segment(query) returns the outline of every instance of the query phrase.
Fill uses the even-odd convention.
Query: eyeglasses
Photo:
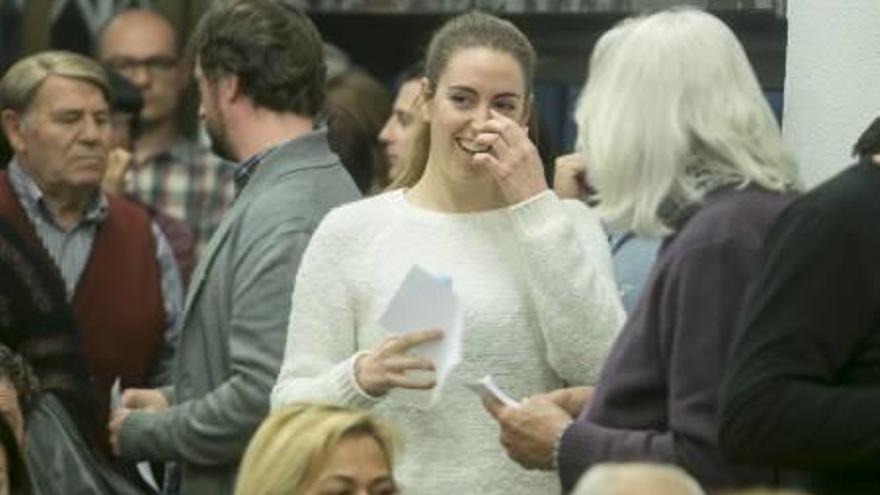
[[[168,74],[178,65],[178,58],[173,56],[163,55],[141,59],[126,57],[122,57],[112,58],[106,61],[106,65],[115,72],[126,77],[131,77],[135,75],[142,66],[151,76]]]

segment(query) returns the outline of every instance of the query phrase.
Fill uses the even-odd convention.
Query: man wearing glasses
[[[144,103],[140,116],[141,132],[134,145],[134,161],[129,168],[124,185],[126,193],[169,216],[186,221],[191,227],[195,236],[197,257],[219,223],[223,212],[234,196],[231,167],[217,158],[206,149],[183,135],[180,125],[180,110],[183,92],[189,80],[180,55],[180,38],[170,22],[154,11],[136,9],[121,12],[105,26],[98,39],[97,56],[108,68],[129,80],[141,93]]]

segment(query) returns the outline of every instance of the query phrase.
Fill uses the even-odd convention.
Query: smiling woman
[[[528,473],[507,459],[497,440],[497,429],[475,395],[462,385],[492,373],[502,387],[519,397],[546,391],[564,384],[590,385],[624,316],[611,274],[609,248],[595,214],[580,201],[562,201],[547,188],[540,159],[524,127],[530,112],[534,52],[526,37],[510,22],[477,11],[453,18],[435,34],[425,59],[425,78],[420,82],[425,140],[392,191],[333,210],[319,226],[306,251],[295,285],[285,360],[272,396],[273,406],[316,400],[358,407],[370,407],[392,419],[406,435],[407,451],[398,470],[403,490],[410,495],[469,493],[493,494],[558,492],[558,484],[551,474]],[[437,329],[419,329],[401,338],[376,323],[410,269],[415,266],[450,278],[464,309],[463,360],[441,392],[443,407],[423,407],[433,382],[415,371],[433,370],[434,363],[407,353],[442,337]]]

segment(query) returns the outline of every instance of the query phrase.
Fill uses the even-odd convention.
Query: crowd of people
[[[399,75],[392,93],[361,69],[327,76],[332,54],[306,13],[281,0],[231,0],[208,8],[186,41],[160,13],[141,9],[121,11],[100,30],[93,57],[57,50],[19,59],[0,78],[0,123],[13,154],[0,184],[0,494],[458,494],[701,495],[707,493],[849,495],[880,491],[877,438],[880,329],[880,231],[871,225],[880,207],[880,119],[855,144],[857,163],[808,193],[803,191],[796,166],[739,40],[722,20],[696,8],[674,8],[624,19],[597,40],[576,111],[577,150],[556,160],[555,177],[540,146],[533,90],[539,54],[514,23],[478,10],[455,15],[434,32],[421,61]],[[430,351],[454,335],[450,328],[386,328],[382,316],[414,266],[450,284],[460,305],[461,359],[441,388]],[[188,135],[182,123],[191,79],[198,95],[198,114],[208,141]],[[471,386],[489,374],[515,401],[474,394]]]

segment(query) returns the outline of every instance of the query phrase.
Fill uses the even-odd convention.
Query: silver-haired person
[[[681,469],[675,466],[651,463],[640,463],[614,463],[600,464],[595,466],[582,476],[572,495],[706,495],[694,479]]]
[[[510,456],[526,467],[557,469],[564,487],[569,491],[583,472],[601,462],[648,461],[680,465],[708,489],[771,483],[775,478],[770,469],[733,465],[718,450],[716,414],[719,389],[737,315],[755,268],[765,232],[789,201],[798,183],[795,161],[783,147],[778,127],[740,43],[728,27],[716,17],[695,9],[673,9],[625,21],[603,36],[593,54],[588,78],[576,115],[592,182],[598,192],[598,211],[611,226],[665,239],[641,297],[611,352],[595,390],[580,388],[560,390],[528,399],[519,410],[488,404],[502,426],[501,441]]]

